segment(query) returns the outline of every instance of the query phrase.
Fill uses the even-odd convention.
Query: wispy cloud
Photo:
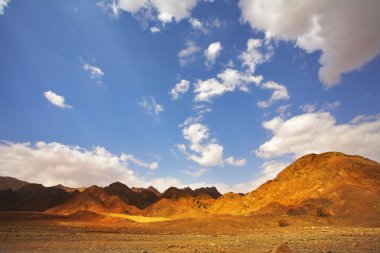
[[[195,61],[196,57],[195,58],[196,54],[200,51],[200,49],[196,44],[194,41],[187,41],[186,43],[186,47],[179,52],[178,54],[179,62],[181,66],[184,66],[194,61]]]
[[[97,80],[98,83],[100,83],[102,82],[102,78],[104,75],[104,71],[103,73],[102,69],[97,66],[88,64],[89,63],[85,63],[83,66],[83,70],[84,70],[89,73],[90,77],[91,78]]]
[[[138,105],[145,109],[147,113],[153,115],[158,116],[162,111],[163,113],[164,109],[163,105],[157,103],[156,100],[153,96],[147,95],[149,96],[143,96],[139,102],[138,100]]]

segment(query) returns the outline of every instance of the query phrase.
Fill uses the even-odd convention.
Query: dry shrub
[[[281,227],[285,227],[289,225],[289,223],[285,220],[278,220],[277,223],[278,221],[278,226]]]

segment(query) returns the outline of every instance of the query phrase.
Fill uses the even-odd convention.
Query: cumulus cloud
[[[101,82],[102,77],[104,76],[104,72],[98,67],[94,65],[90,65],[86,63],[83,65],[83,69],[90,74],[90,78],[95,79],[99,82]]]
[[[245,159],[241,159],[239,160],[232,157],[229,157],[226,159],[223,158],[223,151],[224,149],[222,145],[218,144],[216,139],[210,139],[209,134],[209,130],[207,126],[200,123],[193,123],[183,128],[182,131],[184,137],[189,143],[188,149],[185,144],[179,144],[177,147],[182,153],[186,155],[187,159],[195,162],[202,166],[221,166],[225,164],[236,166],[243,166],[247,163]]]
[[[269,41],[265,41],[263,44],[263,40],[259,39],[249,39],[247,42],[247,48],[239,57],[242,61],[243,66],[246,67],[253,73],[255,72],[256,66],[265,62],[269,61],[273,54],[273,49],[271,45],[270,46]],[[264,54],[262,51],[262,47],[265,46],[266,51]]]
[[[208,67],[210,67],[214,64],[216,59],[220,54],[223,48],[222,47],[220,42],[213,42],[215,43],[211,43],[208,48],[204,51],[204,55],[206,59],[205,65]]]
[[[364,2],[355,0],[336,1],[320,0],[313,0],[309,1],[295,0],[291,1],[281,0],[268,1],[264,0],[240,0],[239,5],[242,12],[243,20],[249,23],[253,29],[263,31],[268,39],[272,38],[287,41],[294,41],[296,45],[309,53],[319,50],[321,51],[319,77],[326,87],[330,87],[337,84],[341,81],[341,75],[350,71],[359,69],[379,54],[380,46],[380,31],[377,26],[380,22],[379,8],[380,10],[380,1],[376,0],[369,0]]]
[[[90,186],[95,184],[101,186],[105,186],[117,181],[124,183],[129,186],[143,187],[147,187],[151,185],[155,186],[158,190],[163,191],[172,186],[181,188],[188,186],[195,188],[215,185],[221,193],[232,191],[239,192],[247,192],[252,190],[265,181],[275,176],[276,172],[285,167],[285,165],[267,163],[263,166],[259,178],[240,184],[231,185],[215,182],[201,182],[193,184],[187,184],[177,178],[169,177],[162,177],[151,179],[147,179],[136,174],[130,166],[131,157],[135,158],[131,155],[123,153],[119,155],[114,154],[102,147],[95,147],[91,149],[85,149],[78,146],[70,146],[55,142],[48,143],[44,142],[38,142],[34,144],[28,143],[15,143],[2,141],[0,144],[0,174],[4,176],[10,176],[30,182],[40,183],[46,186],[51,186],[61,184],[72,187]],[[191,171],[184,171],[184,173],[194,177],[199,177],[209,170],[206,168],[201,168]],[[150,164],[137,159],[137,163]],[[269,168],[266,164],[270,164],[273,168]]]
[[[277,117],[263,123],[263,127],[271,132],[272,137],[258,148],[255,152],[258,157],[267,158],[277,157],[285,155],[291,155],[296,158],[309,153],[318,153],[330,151],[337,151],[349,154],[355,154],[364,156],[375,160],[380,161],[380,115],[364,116],[358,116],[350,122],[345,124],[338,124],[334,116],[329,112],[311,112],[292,117],[288,119]]]
[[[4,14],[4,10],[8,5],[10,1],[11,0],[0,0],[0,15],[3,15]]]
[[[0,142],[0,174],[14,177],[31,182],[37,182],[49,186],[60,184],[74,187],[85,186],[96,184],[104,186],[116,181],[120,181],[135,186],[146,185],[142,179],[138,177],[128,165],[128,161],[144,166],[146,165],[152,169],[158,167],[157,163],[148,164],[136,159],[133,161],[134,157],[127,154],[116,155],[111,153],[102,147],[95,147],[92,149],[84,149],[77,146],[70,146],[55,142],[50,143],[38,142],[34,145],[30,143],[22,143]]]
[[[274,179],[277,175],[277,174],[287,167],[290,163],[288,162],[281,161],[275,160],[271,160],[265,162],[261,165],[259,175],[254,178],[253,179],[246,182],[235,184],[230,187],[230,191],[236,192],[240,192],[244,193],[249,192],[254,190],[267,181],[270,180]]]
[[[227,68],[223,73],[218,74],[217,78],[212,78],[203,81],[199,79],[195,85],[194,92],[196,94],[195,101],[209,101],[213,98],[221,95],[227,92],[232,92],[237,89],[238,89],[244,92],[249,92],[248,84],[252,83],[259,84],[262,80],[262,76],[254,76],[247,73],[243,73],[231,68]]]
[[[157,13],[157,18],[160,22],[165,23],[170,23],[174,21],[178,22],[182,20],[190,17],[192,9],[198,4],[198,0],[180,0],[182,1],[174,0],[119,0],[118,3],[119,8],[124,11],[135,14],[141,11],[154,10],[154,13]]]
[[[58,95],[55,93],[51,91],[47,91],[43,93],[44,97],[50,102],[54,105],[59,107],[63,109],[68,108],[72,108],[72,106],[65,104],[65,98],[62,96]]]
[[[200,49],[196,44],[194,41],[187,41],[186,43],[186,47],[179,52],[178,55],[180,65],[183,66],[187,65],[189,63],[194,61],[195,60],[195,56],[200,50]]]
[[[188,90],[190,86],[190,82],[186,80],[182,80],[174,86],[169,93],[171,96],[173,100],[178,100],[182,94],[185,94]]]
[[[164,109],[163,105],[157,103],[154,97],[149,95],[141,98],[141,99],[138,103],[138,105],[145,109],[148,114],[150,114],[158,116],[159,114],[160,113],[164,111]]]
[[[261,85],[260,87],[264,89],[269,89],[274,90],[271,96],[268,100],[264,101],[260,101],[258,102],[258,106],[262,108],[265,108],[269,106],[275,102],[281,100],[286,100],[290,98],[290,97],[288,94],[287,88],[285,86],[272,81],[270,81]]]

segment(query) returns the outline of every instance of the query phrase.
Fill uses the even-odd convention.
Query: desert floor
[[[14,213],[0,212],[0,252],[144,252],[270,252],[276,245],[287,243],[290,249],[294,252],[380,252],[380,229],[378,221],[369,221],[361,225],[352,225],[353,221],[333,219],[329,217],[321,218],[316,217],[264,216],[239,217],[233,216],[211,216],[192,219],[179,219],[156,222],[137,222],[124,218],[108,216],[104,218],[83,216],[69,217],[39,213],[23,212]],[[286,222],[287,226],[281,228],[278,224],[280,220]]]

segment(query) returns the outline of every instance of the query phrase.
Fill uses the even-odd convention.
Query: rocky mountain
[[[371,219],[378,219],[380,215],[380,164],[362,157],[333,152],[318,154],[312,154],[301,157],[278,174],[276,178],[268,181],[255,190],[244,195],[236,193],[228,193],[221,196],[215,187],[206,187],[193,190],[189,188],[180,189],[171,187],[161,194],[154,188],[131,188],[119,182],[115,182],[104,188],[96,186],[89,187],[82,192],[62,186],[46,187],[36,184],[31,184],[11,178],[0,179],[7,183],[1,186],[8,189],[0,191],[0,210],[27,211],[46,211],[51,213],[66,214],[93,212],[100,213],[107,212],[118,213],[139,214],[149,216],[176,217],[196,217],[213,214],[248,215],[303,215],[349,217]],[[25,184],[21,188],[17,189],[21,184]]]
[[[121,199],[126,203],[137,207],[140,209],[143,209],[158,201],[159,197],[153,192],[151,190],[143,189],[139,192],[134,191],[127,186],[119,182],[116,182],[111,184],[107,187],[105,187],[105,190],[109,196],[117,196]]]
[[[14,191],[15,191],[19,189],[28,184],[28,182],[22,181],[12,177],[0,177],[0,191],[3,190],[10,189]]]
[[[214,187],[204,187],[198,188],[194,190],[193,190],[189,187],[187,187],[183,189],[185,192],[195,197],[202,194],[206,194],[210,196],[215,199],[216,199],[223,195]]]
[[[65,186],[61,184],[59,184],[52,187],[57,188],[65,190],[67,192],[72,192],[77,191],[81,192],[85,190],[85,187],[74,188]]]
[[[47,210],[46,213],[64,214],[68,215],[76,213],[79,211],[89,211],[99,213],[107,212],[112,213],[119,213],[138,214],[142,211],[133,205],[129,205],[125,202],[118,196],[110,196],[105,189],[97,186],[92,186],[81,192],[76,192],[76,194],[62,203],[54,207]]]
[[[39,184],[27,184],[19,189],[15,191],[11,189],[0,191],[0,210],[5,211],[43,211],[47,209],[57,205],[61,203],[73,195],[67,192],[62,189],[58,189],[53,187],[45,187]]]
[[[153,192],[157,197],[160,197],[161,193],[155,188],[152,186],[147,187],[149,188],[136,187],[132,187],[131,189],[136,192],[139,193],[144,192],[142,191],[146,190]]]
[[[240,196],[228,194],[223,196],[217,200],[210,210],[211,213],[237,214],[264,214],[262,213],[296,215],[303,214],[323,216],[330,215],[334,216],[369,217],[380,217],[380,164],[374,161],[358,156],[344,155],[346,154],[335,152],[329,152],[316,155],[318,154],[312,154],[302,157],[286,168],[274,179],[267,182],[255,190],[244,196]]]
[[[161,195],[160,200],[145,209],[142,214],[146,216],[171,217],[181,218],[186,217],[198,217],[207,214],[207,211],[214,202],[216,200],[207,194],[201,193],[194,197],[190,194],[184,189],[179,189],[174,187],[170,187]]]

